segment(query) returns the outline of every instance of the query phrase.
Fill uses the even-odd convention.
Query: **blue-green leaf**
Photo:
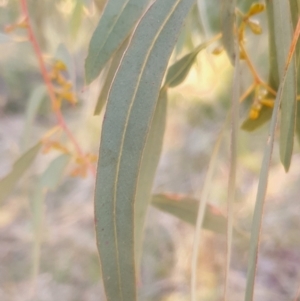
[[[104,66],[120,46],[124,40],[128,37],[134,26],[139,19],[146,8],[150,0],[108,0],[100,20],[94,32],[90,42],[88,53],[85,64],[85,68],[86,82],[89,84],[99,75]]]
[[[193,4],[194,0],[157,0],[149,9],[138,24],[113,82],[110,93],[102,129],[95,197],[95,207],[97,242],[107,300],[112,301],[136,301],[136,280],[134,246],[134,211],[139,171],[147,136],[156,107],[162,80],[167,66],[168,61],[185,18]]]
[[[188,197],[180,197],[164,194],[159,194],[157,195],[153,195],[151,204],[158,209],[165,212],[170,214],[194,226],[196,226],[199,203],[198,200]],[[221,234],[226,235],[226,229],[227,221],[225,216],[221,214],[219,210],[209,204],[206,209],[204,218],[203,223],[203,228]]]
[[[280,157],[286,171],[289,169],[293,151],[294,135],[296,124],[296,108],[297,104],[296,79],[296,62],[294,56],[287,72],[286,79],[283,91],[281,107],[280,137]],[[293,29],[289,3],[288,1],[283,1],[277,0],[273,1],[274,7],[274,18],[276,21],[274,24],[276,36],[275,37],[277,57],[280,78],[282,78],[285,70],[286,58],[287,58],[292,40],[293,33]]]
[[[143,241],[143,234],[144,224],[149,203],[150,203],[152,188],[156,171],[162,148],[166,122],[167,106],[167,91],[164,89],[161,91],[151,124],[144,149],[142,159],[140,164],[140,168],[136,193],[135,212],[135,231],[136,259],[137,267],[138,269],[141,256]]]
[[[166,78],[164,86],[169,87],[174,87],[180,84],[184,81],[188,74],[195,61],[196,58],[199,52],[204,49],[217,39],[215,38],[211,40],[203,43],[202,43],[198,46],[191,52],[186,55],[180,59],[171,66],[169,68],[167,72]]]
[[[128,45],[129,39],[126,39],[114,55],[107,74],[102,88],[99,95],[95,109],[94,114],[95,115],[99,115],[107,100],[111,85],[118,67],[119,67],[122,57]]]

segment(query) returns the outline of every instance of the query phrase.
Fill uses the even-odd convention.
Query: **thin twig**
[[[58,125],[62,128],[72,143],[79,157],[84,158],[84,153],[76,139],[68,127],[60,110],[57,104],[57,100],[53,86],[48,73],[46,67],[42,54],[40,47],[38,43],[31,25],[29,11],[28,13],[27,0],[20,0],[21,4],[22,12],[25,18],[27,24],[26,29],[27,29],[28,37],[34,49],[39,64],[40,70],[50,98],[52,105],[52,107],[56,117]],[[95,176],[96,172],[94,167],[90,163],[88,164],[93,175]]]

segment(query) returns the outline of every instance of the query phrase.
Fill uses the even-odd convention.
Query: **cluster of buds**
[[[96,155],[92,154],[87,154],[83,157],[77,157],[75,160],[77,166],[71,173],[72,176],[76,177],[80,177],[84,178],[87,176],[89,168],[89,166],[96,163],[98,158]]]
[[[63,154],[67,154],[71,156],[73,156],[76,166],[71,170],[70,175],[74,177],[80,177],[85,178],[88,174],[89,169],[91,165],[94,165],[97,161],[98,157],[96,155],[92,154],[86,154],[82,156],[75,155],[75,154],[71,152],[68,148],[61,143],[57,141],[48,139],[49,138],[46,138],[42,140],[43,144],[43,152],[44,154],[48,153],[52,150],[55,150]]]
[[[56,100],[54,110],[59,110],[61,106],[62,101],[64,100],[74,105],[77,102],[76,97],[73,91],[72,90],[72,83],[66,79],[63,73],[67,71],[67,67],[66,66],[62,61],[58,60],[56,60],[53,65],[51,70],[49,74],[50,78],[55,86]]]
[[[240,43],[244,42],[245,38],[245,30],[248,26],[254,34],[260,34],[262,33],[262,29],[258,21],[251,18],[255,15],[260,13],[265,10],[265,5],[261,3],[253,3],[250,8],[248,12],[245,14],[241,12],[241,11],[237,9],[236,11],[241,17],[241,21],[240,25],[238,29],[238,38]],[[224,47],[222,46],[218,46],[211,52],[215,55],[219,55],[222,51],[223,53]],[[240,49],[240,59],[245,59],[245,55],[242,49]]]
[[[239,41],[242,42],[244,41],[244,37],[245,29],[248,27],[255,34],[260,34],[262,33],[262,29],[258,21],[251,18],[253,17],[253,16],[258,14],[265,10],[265,5],[261,3],[253,3],[250,8],[248,12],[245,14],[238,10],[239,15],[241,15],[242,19],[241,23],[239,27],[238,32]]]
[[[266,97],[267,93],[268,92],[264,89],[259,89],[258,87],[255,91],[255,99],[252,105],[250,110],[249,117],[251,119],[257,119],[263,106],[270,107],[268,108],[273,108],[274,104],[274,98],[270,98]]]

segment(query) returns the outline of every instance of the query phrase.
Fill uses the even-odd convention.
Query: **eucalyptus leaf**
[[[100,20],[94,32],[90,42],[88,53],[85,63],[85,72],[87,84],[91,83],[100,73],[100,72],[115,52],[129,35],[149,3],[149,0],[108,0]]]
[[[45,85],[38,85],[33,91],[28,101],[27,107],[26,108],[25,119],[24,130],[22,138],[22,147],[23,149],[27,149],[30,141],[30,135],[32,130],[32,126],[35,118],[42,103],[46,98],[47,92]]]
[[[111,85],[118,67],[119,67],[121,60],[126,49],[128,45],[129,39],[129,38],[124,41],[120,47],[114,55],[107,74],[102,88],[99,95],[95,109],[94,114],[95,115],[99,115],[101,112],[107,100]]]
[[[245,297],[245,301],[253,301],[256,272],[257,263],[260,237],[263,214],[264,203],[267,190],[269,174],[269,170],[273,151],[274,139],[276,128],[279,112],[281,102],[284,92],[287,76],[289,72],[290,67],[289,63],[292,61],[291,57],[293,53],[289,51],[288,56],[289,60],[287,62],[284,67],[284,71],[282,77],[277,93],[273,110],[272,115],[271,123],[270,124],[269,135],[265,149],[260,173],[257,193],[256,197],[256,201],[253,218],[252,225],[249,254],[247,278]],[[273,5],[278,5],[279,0],[275,0]],[[278,14],[281,14],[281,11],[278,11]],[[299,37],[299,33],[297,37]]]
[[[17,159],[17,161],[13,164],[12,171],[6,176],[0,180],[0,201],[3,201],[10,193],[19,180],[25,172],[30,166],[33,162],[39,152],[42,145],[40,142],[39,142],[28,150],[21,156]]]
[[[170,214],[196,227],[197,216],[199,204],[199,200],[189,197],[181,196],[181,197],[164,194],[158,194],[152,196],[152,200],[151,205],[162,211]],[[227,219],[218,209],[211,205],[207,205],[203,223],[203,228],[221,234],[225,235],[226,231]]]
[[[255,130],[262,126],[263,125],[268,121],[269,121],[272,115],[272,108],[271,108],[264,106],[263,106],[261,110],[257,119],[252,119],[249,117],[245,120],[244,121],[241,126],[242,129],[250,132]]]
[[[100,257],[104,284],[107,300],[136,300],[136,280],[134,247],[134,212],[139,172],[147,135],[156,107],[162,80],[167,66],[168,61],[185,18],[192,6],[194,0],[157,0],[148,10],[137,26],[129,45],[116,74],[110,92],[102,129],[95,194],[95,209],[97,244]]]
[[[180,84],[184,81],[188,74],[195,61],[196,58],[199,52],[204,49],[208,46],[213,42],[215,41],[215,39],[211,39],[213,40],[202,43],[198,46],[191,52],[186,55],[180,59],[171,66],[169,68],[167,72],[166,78],[164,86],[169,87],[174,87]]]
[[[296,82],[296,62],[294,56],[288,69],[282,94],[281,111],[280,134],[280,159],[286,171],[288,171],[290,166],[293,151],[294,135],[296,124],[296,108],[297,104],[296,97],[297,99]],[[276,21],[274,24],[276,34],[275,39],[279,72],[280,78],[282,78],[285,71],[285,66],[292,40],[293,30],[289,2],[287,1],[273,0],[274,10],[274,18]]]
[[[163,143],[164,132],[165,132],[167,108],[167,90],[161,90],[149,131],[143,153],[142,159],[140,164],[140,168],[136,193],[135,212],[135,242],[136,252],[135,250],[136,258],[136,266],[138,269],[141,256],[143,241],[143,233],[145,220],[148,207],[151,197],[152,188],[157,167],[159,161]]]

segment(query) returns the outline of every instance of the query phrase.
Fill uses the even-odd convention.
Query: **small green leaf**
[[[0,201],[1,201],[7,197],[19,180],[25,172],[30,166],[33,162],[41,148],[42,144],[39,142],[34,146],[27,151],[20,157],[17,160],[13,165],[12,171],[6,176],[0,180]]]
[[[30,142],[30,139],[32,128],[33,123],[35,118],[42,103],[46,98],[44,97],[47,95],[47,91],[45,85],[38,85],[33,91],[28,101],[27,107],[26,108],[25,119],[24,130],[22,138],[22,149],[27,149]]]
[[[95,109],[94,114],[94,115],[98,115],[100,114],[102,109],[107,101],[108,96],[110,89],[112,83],[116,72],[119,66],[124,53],[128,45],[129,39],[129,38],[124,41],[120,47],[114,55],[107,74],[102,88],[99,95]]]
[[[263,106],[259,114],[259,117],[256,119],[252,119],[248,117],[242,124],[241,127],[241,129],[245,130],[250,132],[256,130],[268,121],[269,121],[272,115],[272,108],[271,108],[264,106]]]
[[[225,49],[232,64],[234,64],[235,60],[235,57],[234,36],[235,12],[236,0],[223,0],[222,3],[221,21],[222,31],[222,41]]]
[[[108,0],[103,13],[95,31],[94,32],[90,42],[88,53],[85,64],[85,75],[87,84],[91,83],[100,73],[106,63],[107,63],[114,53],[128,36],[146,8],[150,0]]]
[[[155,110],[154,115],[147,138],[141,162],[136,193],[135,212],[135,236],[136,252],[135,250],[136,258],[136,266],[138,269],[141,256],[143,241],[143,236],[144,224],[149,203],[150,203],[153,183],[162,148],[166,122],[167,106],[167,92],[164,88],[160,93],[160,95]]]
[[[183,57],[181,59],[176,62],[168,69],[164,86],[169,87],[174,87],[180,84],[184,81],[188,74],[195,61],[196,58],[199,52],[204,49],[217,39],[213,38],[212,40],[202,43],[191,52]]]
[[[135,216],[134,212],[139,172],[147,136],[155,110],[163,77],[167,67],[168,62],[184,20],[195,0],[157,0],[150,7],[137,26],[114,79],[109,96],[102,129],[95,194],[95,210],[97,242],[107,301],[136,301],[136,287],[134,227]]]
[[[51,190],[55,189],[58,185],[60,181],[64,171],[70,161],[71,157],[67,154],[64,154],[56,158],[51,162],[46,170],[40,179],[40,182],[43,187]]]
[[[153,195],[151,205],[152,205],[160,210],[170,214],[196,227],[197,216],[199,204],[198,200],[188,197],[181,197],[164,194],[160,194],[156,195]],[[208,205],[205,214],[203,223],[203,227],[208,230],[221,234],[226,235],[226,230],[227,220],[225,216],[218,209],[211,205]]]

